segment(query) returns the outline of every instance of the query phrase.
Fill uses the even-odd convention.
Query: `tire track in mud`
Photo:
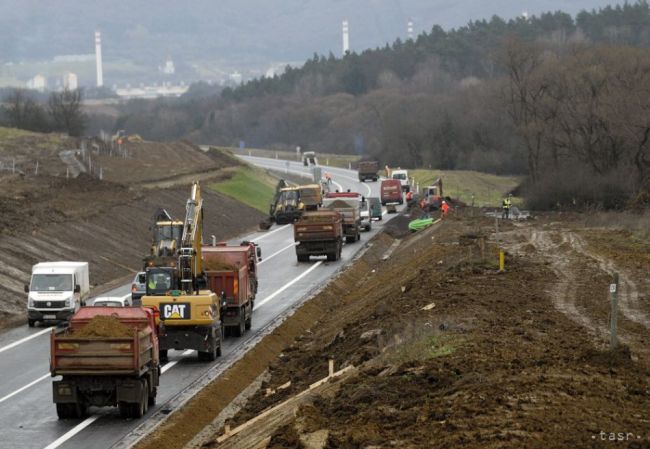
[[[551,237],[551,231],[540,231],[533,229],[530,236],[530,242],[550,264],[551,269],[559,280],[553,285],[549,292],[553,303],[556,308],[575,322],[586,329],[588,333],[602,344],[606,341],[608,334],[607,329],[595,323],[584,310],[580,309],[577,304],[579,283],[578,276],[570,256],[562,247],[570,243],[570,234],[563,233],[561,243],[555,243]]]
[[[581,236],[571,233],[572,239],[572,245],[575,250],[583,255],[596,261],[600,269],[612,276],[616,273],[619,273],[619,307],[625,317],[631,321],[650,329],[650,319],[639,307],[639,293],[637,285],[631,278],[630,273],[626,270],[600,255],[587,249],[588,245]]]

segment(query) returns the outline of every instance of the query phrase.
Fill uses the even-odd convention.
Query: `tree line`
[[[83,111],[83,89],[70,90],[66,89],[60,92],[52,92],[46,97],[37,93],[23,89],[12,89],[4,95],[0,110],[1,114],[0,125],[12,127],[38,132],[64,132],[71,136],[79,136],[83,135],[86,125],[87,118]]]

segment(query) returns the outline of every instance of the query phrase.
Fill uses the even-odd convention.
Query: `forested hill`
[[[645,47],[650,46],[650,10],[646,1],[636,3],[605,7],[596,11],[582,11],[575,18],[561,11],[545,13],[525,19],[521,17],[506,21],[496,16],[488,20],[471,21],[468,25],[446,32],[439,26],[434,26],[430,32],[421,34],[414,40],[396,40],[391,46],[365,51],[360,54],[353,53],[344,58],[336,58],[331,54],[325,56],[316,54],[300,68],[289,68],[281,77],[257,79],[233,90],[228,88],[224,93],[224,97],[238,100],[263,95],[289,95],[308,84],[313,94],[324,95],[341,92],[357,95],[365,93],[380,86],[383,74],[389,73],[402,80],[413,77],[421,63],[434,56],[441,68],[453,76],[459,78],[472,76],[482,79],[491,78],[502,73],[494,63],[494,57],[506,37],[516,37],[527,41],[539,40],[558,45],[569,43],[595,43]]]

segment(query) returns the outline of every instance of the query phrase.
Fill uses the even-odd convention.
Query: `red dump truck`
[[[343,231],[343,217],[337,212],[332,210],[322,209],[318,211],[305,212],[298,221],[294,223],[294,239],[296,243],[296,253],[298,262],[305,262],[309,261],[310,256],[326,255],[328,261],[335,261],[341,258]]]
[[[358,162],[358,177],[360,182],[364,182],[366,179],[370,179],[376,182],[379,178],[378,172],[379,170],[379,162],[374,160],[367,160]]]
[[[138,308],[83,307],[71,317],[69,327],[52,331],[50,339],[51,352],[50,369],[52,377],[62,376],[61,380],[53,380],[53,399],[60,419],[85,417],[87,406],[118,406],[122,417],[139,418],[146,413],[149,405],[155,404],[160,374],[157,332],[153,313],[150,309]]]
[[[211,246],[202,247],[203,268],[207,278],[208,288],[222,298],[222,305],[221,316],[225,328],[225,332],[234,336],[241,336],[247,330],[251,328],[254,302],[258,287],[257,264],[261,257],[261,249],[254,243],[245,241],[238,245],[228,245],[224,242]]]

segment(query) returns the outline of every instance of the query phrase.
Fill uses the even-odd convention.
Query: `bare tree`
[[[81,89],[71,90],[66,89],[61,92],[55,92],[50,95],[48,102],[49,112],[56,130],[67,132],[66,133],[71,136],[81,136],[85,128],[86,118],[82,109],[83,93]]]
[[[29,93],[22,89],[15,89],[3,100],[6,105],[5,110],[9,125],[18,128],[33,131],[45,132],[49,130],[49,126],[47,120],[43,107],[32,98]]]

